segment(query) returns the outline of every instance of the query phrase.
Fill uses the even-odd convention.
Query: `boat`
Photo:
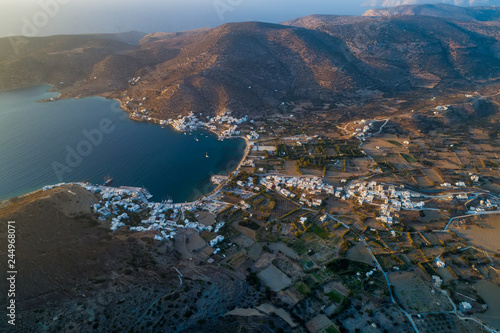
[[[149,199],[153,197],[153,195],[144,187],[142,187],[141,191],[147,200],[148,199]]]
[[[195,141],[199,141],[199,139],[197,138],[195,138]]]
[[[206,158],[209,158],[209,156],[207,152],[206,154]]]
[[[108,186],[113,180],[113,178],[108,175],[109,176],[104,177],[104,186]]]

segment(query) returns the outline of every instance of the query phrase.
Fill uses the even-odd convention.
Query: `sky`
[[[205,27],[215,27],[227,22],[258,21],[277,23],[298,17],[315,14],[359,15],[368,9],[361,6],[363,0],[99,0],[0,0],[0,37],[16,35],[35,36],[44,36],[58,34],[68,34],[135,31],[149,32],[172,32]]]

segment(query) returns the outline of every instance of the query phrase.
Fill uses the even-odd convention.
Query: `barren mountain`
[[[365,16],[395,16],[399,15],[420,16],[427,16],[440,17],[457,20],[463,20],[467,21],[470,20],[485,21],[500,20],[500,7],[476,7],[468,8],[442,4],[440,4],[411,5],[403,6],[399,6],[387,8],[373,9],[369,10],[362,15]]]
[[[165,60],[172,56],[171,50],[149,50],[133,44],[138,42],[137,34],[128,35],[118,34],[101,34],[97,35],[67,35],[36,38],[14,37],[0,39],[0,89],[5,90],[26,87],[42,83],[52,84],[64,94],[71,90],[71,97],[83,90],[85,95],[97,94],[126,87],[127,80],[139,69]]]
[[[227,24],[195,37],[179,50],[178,56],[159,65],[144,77],[143,83],[128,90],[128,96],[138,98],[145,96],[148,101],[145,105],[159,118],[170,110],[204,112],[213,113],[227,108],[242,113],[262,113],[271,110],[279,110],[280,103],[304,100],[328,103],[341,99],[361,99],[360,89],[395,94],[433,88],[443,90],[469,85],[476,81],[496,77],[498,72],[498,26],[479,23],[468,24],[429,17],[363,18],[359,17],[311,16],[276,25],[259,23]]]
[[[16,221],[16,262],[18,269],[16,299],[17,311],[16,327],[8,326],[4,319],[0,324],[0,332],[115,332],[144,331],[144,325],[153,331],[178,332],[226,312],[239,301],[247,286],[244,278],[236,273],[219,267],[195,266],[193,262],[179,260],[171,245],[154,243],[151,233],[137,233],[124,231],[110,232],[108,224],[93,219],[89,205],[98,201],[96,196],[78,186],[68,186],[45,192],[38,192],[24,197],[12,199],[0,207],[0,244],[7,244],[7,221]],[[0,286],[2,290],[6,290],[6,280],[2,279]],[[3,247],[0,252],[5,258],[7,247]],[[224,292],[224,299],[218,296]]]
[[[24,40],[17,53],[10,50],[9,39],[0,40],[0,89],[16,88],[41,83],[51,83],[61,90],[63,97],[96,95],[97,94],[129,101],[128,110],[148,109],[155,118],[165,119],[191,111],[198,113],[212,114],[228,109],[238,113],[259,116],[284,112],[291,103],[307,100],[316,105],[351,102],[358,104],[376,95],[400,96],[434,90],[443,94],[458,89],[472,89],[478,84],[484,84],[498,77],[499,69],[500,32],[496,8],[468,9],[447,6],[409,7],[400,11],[416,14],[378,17],[309,16],[278,24],[253,22],[226,24],[216,28],[176,33],[162,33],[147,35],[136,45],[125,43],[113,36],[59,36]],[[459,19],[444,17],[415,16],[430,9],[452,13],[462,13]],[[141,77],[133,82],[128,82],[134,77]]]
[[[435,4],[439,3],[458,6],[465,6],[463,7],[472,6],[496,6],[500,5],[500,0],[368,0],[363,3],[363,6],[380,7],[390,7],[406,5],[427,4]]]

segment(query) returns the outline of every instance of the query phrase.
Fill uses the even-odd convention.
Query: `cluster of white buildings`
[[[215,226],[213,231],[214,233],[218,233],[220,230],[225,224],[225,222],[218,222]]]
[[[132,114],[132,118],[137,119],[142,119],[142,120],[158,122],[162,125],[166,124],[168,122],[161,120],[160,122],[156,119],[149,116],[149,112],[148,110],[143,108],[144,109],[134,111]],[[132,102],[134,101],[134,98],[129,99],[131,100],[124,102],[127,106]],[[143,106],[143,103],[139,103],[139,106]],[[146,99],[144,96],[144,100]]]
[[[332,195],[336,194],[334,187],[323,182],[322,178],[316,177],[294,177],[272,176],[267,176],[260,180],[261,185],[269,189],[273,189],[282,195],[293,199],[297,196],[289,190],[293,189],[299,190],[303,192],[299,199],[300,204],[309,206],[310,207],[318,207],[322,205],[323,200],[313,196],[322,195]],[[339,189],[338,196],[343,189],[340,188]]]
[[[469,173],[470,179],[470,180],[474,182],[478,182],[479,180],[479,176],[475,175],[471,173]]]
[[[215,247],[215,245],[224,240],[224,236],[220,235],[218,235],[218,236],[210,241],[209,244],[211,247]]]
[[[364,119],[359,122],[360,125],[363,125],[363,127],[359,127],[355,129],[355,133],[354,131],[353,136],[358,137],[356,138],[361,139],[365,138],[365,135],[371,130],[373,126],[371,122],[370,123],[366,123],[366,119],[365,121]]]
[[[273,175],[270,175],[260,179],[260,183],[264,186],[269,189],[274,189],[279,192],[283,189],[293,188],[304,191],[312,195],[325,193],[329,195],[335,194],[335,188],[331,185],[329,185],[323,182],[322,178],[318,177],[289,177]],[[284,193],[291,193],[287,195],[284,195],[288,197],[293,194],[287,190],[288,191]]]
[[[425,203],[422,201],[417,202],[412,200],[411,198],[420,197],[420,194],[406,190],[401,190],[392,185],[386,185],[378,184],[374,181],[370,182],[355,182],[346,187],[346,194],[341,198],[345,200],[352,197],[356,198],[359,204],[368,203],[373,204],[375,199],[376,200],[380,201],[380,215],[377,219],[390,225],[396,222],[393,218],[393,213],[402,210],[400,209],[417,210],[424,208]]]
[[[186,116],[179,115],[177,119],[160,120],[149,116],[149,111],[143,108],[139,110],[136,109],[131,115],[133,119],[142,120],[158,123],[163,126],[170,125],[178,131],[184,132],[196,130],[200,128],[206,128],[212,131],[217,131],[217,125],[225,125],[225,128],[220,132],[219,136],[222,138],[227,138],[241,135],[241,132],[237,130],[238,125],[249,120],[247,115],[241,118],[236,118],[232,116],[230,111],[226,111],[214,117],[206,116],[206,122],[201,120],[191,112]],[[139,82],[140,78],[134,78],[128,82],[132,84]],[[132,98],[124,103],[128,106],[135,99]],[[253,131],[250,135],[258,139],[259,135]],[[143,104],[142,102],[138,104],[140,108]],[[143,101],[147,100],[147,98],[143,96]],[[198,116],[202,116],[201,112]]]
[[[500,207],[499,202],[493,201],[489,199],[485,199],[487,200],[480,200],[479,204],[477,207],[471,206],[469,209],[470,212],[483,212],[489,210],[490,210],[494,207]]]
[[[242,167],[243,166],[255,167],[255,163],[254,159],[247,159],[242,163]]]
[[[111,230],[117,230],[120,226],[125,226],[125,222],[129,220],[127,212],[138,212],[142,211],[150,196],[148,192],[141,188],[130,188],[128,187],[116,188],[104,186],[97,186],[79,182],[75,183],[60,183],[43,187],[44,192],[45,191],[65,185],[78,185],[91,192],[101,194],[102,200],[98,203],[91,206],[101,221],[104,221],[111,217]],[[125,211],[124,213],[117,215],[112,212]]]
[[[221,184],[222,183],[227,180],[228,177],[226,176],[219,175],[215,175],[211,177],[211,182],[217,185]]]
[[[232,116],[230,111],[224,111],[224,112],[212,118],[209,118],[209,121],[204,125],[208,128],[212,130],[217,130],[216,124],[221,125],[225,124],[229,126],[219,134],[224,137],[231,137],[235,135],[239,135],[242,133],[237,130],[238,125],[249,120],[247,115],[241,118],[236,118]]]
[[[175,120],[169,119],[167,123],[172,125],[176,130],[180,131],[184,131],[195,130],[200,127],[205,126],[205,122],[199,121],[197,117],[195,116],[193,112],[190,112],[187,116],[181,117],[183,116],[179,116],[179,118]]]
[[[60,183],[43,187],[44,192],[45,191],[66,185],[78,185],[93,193],[98,193],[102,196],[100,202],[92,205],[93,210],[101,221],[105,221],[111,219],[111,224],[110,229],[114,231],[123,226],[126,226],[130,220],[130,213],[139,213],[149,217],[141,221],[141,225],[137,226],[131,226],[130,230],[140,232],[154,230],[161,232],[154,237],[158,240],[169,239],[175,237],[177,229],[193,229],[199,232],[206,230],[217,234],[224,225],[224,222],[219,222],[213,226],[206,226],[197,222],[190,221],[186,219],[182,222],[178,223],[172,219],[178,220],[179,216],[184,216],[184,212],[197,210],[201,208],[214,212],[221,208],[222,204],[212,203],[202,204],[201,202],[197,202],[186,204],[174,204],[170,202],[165,202],[157,203],[147,201],[151,196],[146,190],[141,188],[125,187],[117,188],[105,186],[97,186],[84,183]],[[223,236],[218,236],[217,240],[214,244],[223,240]]]
[[[366,278],[369,279],[377,270],[377,268],[373,268],[373,269],[369,271],[366,273],[365,274]],[[356,273],[358,280],[362,280],[361,279],[360,277],[362,276],[361,272],[358,272]]]
[[[243,200],[240,201],[240,206],[245,210],[249,209],[251,206],[251,205],[247,203]]]
[[[325,184],[321,178],[317,177],[289,177],[273,175],[270,175],[260,179],[260,186],[255,186],[259,184],[254,184],[252,177],[248,177],[247,181],[239,180],[236,185],[244,188],[248,187],[256,191],[260,191],[262,187],[264,187],[270,190],[274,190],[285,197],[294,199],[297,195],[291,191],[293,189],[302,191],[302,194],[299,200],[302,205],[314,206],[317,207],[322,205],[322,199],[311,197],[317,195],[332,195],[336,194],[335,189],[332,185]],[[340,191],[343,191],[343,187],[338,187],[338,195],[340,195]]]
[[[299,201],[302,205],[306,205],[310,207],[320,207],[323,202],[323,200],[318,198],[315,198],[309,199],[305,193],[303,193]]]
[[[117,230],[120,226],[125,226],[129,219],[127,212],[113,218],[113,212],[124,209],[133,212],[140,212],[149,217],[142,220],[140,226],[131,226],[129,230],[141,232],[155,230],[161,233],[154,236],[156,240],[171,239],[176,235],[179,229],[193,229],[199,232],[206,230],[217,234],[224,225],[224,222],[217,223],[214,227],[191,221],[186,218],[181,222],[175,222],[183,217],[186,211],[194,211],[200,208],[207,208],[218,209],[220,205],[205,205],[200,202],[196,202],[187,204],[174,204],[170,202],[148,202],[141,189],[136,190],[106,187],[100,187],[103,200],[98,204],[94,205],[95,212],[100,215],[100,220],[105,220],[111,217],[111,230]],[[218,242],[222,240],[218,237]]]
[[[305,134],[300,134],[290,137],[286,137],[282,140],[299,141],[310,141],[318,137],[319,136],[313,136],[315,137],[308,136]]]
[[[110,229],[114,231],[121,227],[126,225],[130,218],[126,211],[134,213],[143,211],[147,202],[149,194],[140,188],[117,188],[102,186],[97,186],[87,185],[87,190],[92,187],[94,192],[96,193],[100,192],[102,199],[98,204],[94,204],[93,207],[94,212],[98,215],[100,220],[104,221],[111,217],[111,225]],[[125,212],[119,215],[115,213],[119,211],[125,211]]]
[[[469,198],[468,194],[466,193],[457,193],[455,197],[456,198],[462,200],[468,200]],[[453,195],[450,195],[449,198],[452,199],[454,198]]]
[[[446,265],[444,261],[438,258],[436,258],[435,261],[436,265],[438,268],[442,268],[446,267]]]
[[[118,229],[119,227],[124,226],[125,226],[125,223],[121,220],[125,221],[129,219],[129,217],[127,213],[122,213],[122,214],[112,218],[111,225],[110,229],[114,231]]]
[[[209,120],[208,124],[240,124],[247,121],[249,116],[245,115],[244,117],[240,118],[236,118],[231,116],[231,112],[229,111],[224,111],[224,112],[214,117]]]
[[[464,310],[466,311],[472,309],[472,305],[468,302],[464,301],[460,303],[459,304],[459,308]]]
[[[141,77],[139,76],[140,77],[135,77],[129,80],[128,82],[130,85],[134,85],[138,83],[140,81]]]
[[[253,131],[250,132],[250,133],[245,136],[250,140],[258,140],[260,136],[259,135],[257,132]]]
[[[456,187],[466,187],[466,186],[465,182],[461,181],[454,183],[455,188]],[[440,184],[441,187],[452,187],[452,184],[450,183],[445,182],[445,183]],[[475,176],[471,176],[471,180],[475,181],[476,183],[479,179],[479,177]]]
[[[256,191],[260,191],[260,187],[257,186],[255,186],[259,184],[254,184],[253,179],[252,177],[248,177],[245,181],[241,180],[237,181],[237,185],[244,188],[247,187],[251,188]]]
[[[232,125],[227,128],[228,129],[223,130],[220,134],[221,137],[225,137],[228,138],[233,136],[234,135],[240,135],[241,133],[241,132],[237,130],[237,125]],[[216,128],[214,125],[212,129],[215,130]]]
[[[220,134],[221,137],[230,137],[235,135],[239,135],[242,133],[237,130],[238,125],[248,120],[248,115],[241,118],[236,118],[231,116],[229,111],[225,111],[225,112],[216,116],[212,118],[207,116],[208,121],[204,122],[200,120],[195,116],[193,112],[188,115],[183,117],[179,116],[179,118],[175,120],[170,119],[166,121],[159,122],[163,125],[171,124],[176,130],[181,131],[186,131],[195,130],[204,127],[209,129],[213,131],[217,130],[217,125],[227,125],[227,128],[223,130]]]
[[[159,203],[147,203],[146,209],[147,209],[149,217],[141,222],[144,226],[135,227],[133,230],[141,231],[150,230],[167,230],[172,231],[180,228],[185,229],[194,229],[199,232],[205,230],[212,231],[212,227],[203,225],[196,222],[189,221],[189,219],[184,219],[184,221],[178,224],[178,223],[172,219],[176,219],[180,216],[182,217],[186,211],[195,211],[201,207],[201,203],[179,204],[175,204],[167,202],[163,202]]]

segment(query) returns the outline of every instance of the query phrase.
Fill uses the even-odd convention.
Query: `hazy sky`
[[[253,20],[271,22],[280,22],[290,19],[311,14],[361,14],[367,9],[360,6],[363,0],[99,0],[0,0],[0,36],[15,35],[25,35],[42,36],[46,35],[103,32],[119,32],[135,30],[146,32],[166,31],[170,32],[205,27],[214,27],[227,22],[248,21]]]

